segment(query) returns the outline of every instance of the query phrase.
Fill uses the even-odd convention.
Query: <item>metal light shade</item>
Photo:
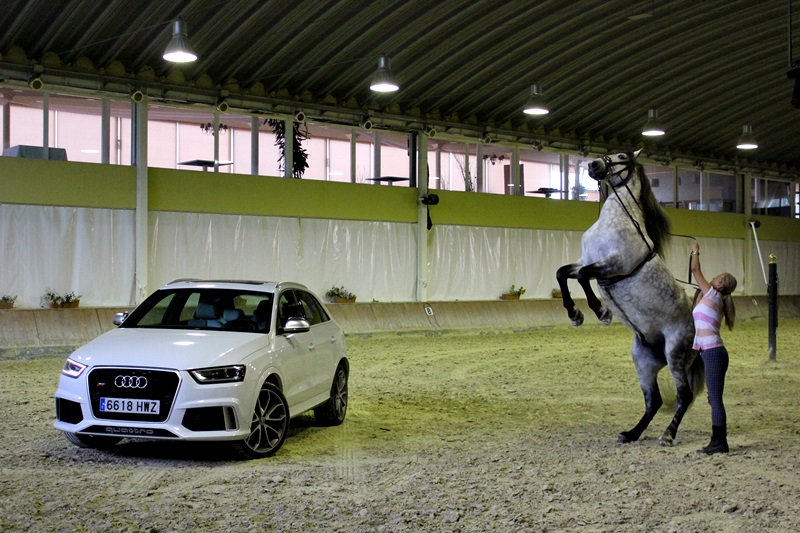
[[[389,59],[387,55],[382,55],[379,60],[379,66],[378,70],[374,75],[371,82],[370,87],[371,90],[377,92],[393,92],[399,90],[399,86],[391,72],[389,65]]]
[[[757,142],[753,134],[751,125],[748,124],[743,126],[743,130],[742,135],[737,143],[737,148],[740,149],[747,150],[759,148]]]
[[[658,112],[656,108],[651,108],[648,112],[648,119],[642,131],[642,135],[647,136],[661,136],[665,134],[665,131],[658,117]]]
[[[165,49],[163,56],[165,60],[177,63],[183,63],[195,61],[198,58],[188,41],[187,27],[185,22],[179,20],[174,22],[173,27],[173,35],[171,40]]]
[[[531,88],[531,93],[523,109],[524,113],[532,115],[545,115],[549,113],[549,110],[543,98],[541,89],[538,83],[534,83]]]

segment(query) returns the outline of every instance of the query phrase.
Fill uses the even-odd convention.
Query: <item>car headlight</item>
[[[62,374],[69,377],[74,378],[79,377],[87,365],[82,364],[68,358],[65,363],[62,369]]]
[[[190,374],[197,383],[204,384],[239,382],[244,381],[246,369],[245,365],[232,365],[234,366],[217,367],[189,370]]]

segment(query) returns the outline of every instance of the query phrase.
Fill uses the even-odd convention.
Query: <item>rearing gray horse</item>
[[[597,221],[583,234],[581,260],[558,269],[557,278],[565,307],[574,326],[583,324],[583,313],[577,309],[568,289],[567,279],[576,279],[585,292],[589,307],[604,324],[608,325],[614,315],[634,333],[632,355],[645,401],[645,414],[631,430],[620,432],[617,442],[625,443],[638,440],[663,403],[657,380],[658,372],[668,365],[677,389],[677,406],[673,419],[658,441],[663,445],[672,445],[679,425],[695,396],[704,389],[704,371],[702,361],[692,350],[694,331],[690,300],[667,268],[661,256],[665,242],[669,235],[669,220],[656,200],[642,166],[635,161],[638,152],[612,154],[589,163],[589,176],[607,186],[610,192]],[[599,291],[606,305],[595,295],[590,284],[590,279],[596,279]]]

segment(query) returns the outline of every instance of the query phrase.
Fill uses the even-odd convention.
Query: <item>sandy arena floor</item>
[[[316,428],[311,417],[295,419],[289,438],[275,457],[258,461],[235,461],[219,446],[129,442],[107,452],[75,448],[52,428],[54,392],[63,360],[51,358],[0,362],[0,408],[5,430],[0,437],[0,531],[128,531],[132,532],[213,531],[636,531],[800,531],[800,413],[800,319],[785,319],[779,325],[777,362],[768,362],[766,320],[746,321],[724,335],[732,357],[726,391],[731,454],[705,457],[694,452],[709,442],[710,410],[704,394],[686,415],[674,447],[661,449],[656,442],[672,415],[662,410],[639,443],[615,445],[616,432],[633,427],[644,406],[629,353],[631,334],[620,325],[568,327],[517,333],[419,334],[349,337],[351,404],[343,427]],[[669,377],[662,371],[662,390],[670,386]]]

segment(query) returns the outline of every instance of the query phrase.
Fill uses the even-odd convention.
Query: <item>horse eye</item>
[[[626,155],[622,154],[620,154],[619,157],[619,159],[623,161],[626,160]]]

